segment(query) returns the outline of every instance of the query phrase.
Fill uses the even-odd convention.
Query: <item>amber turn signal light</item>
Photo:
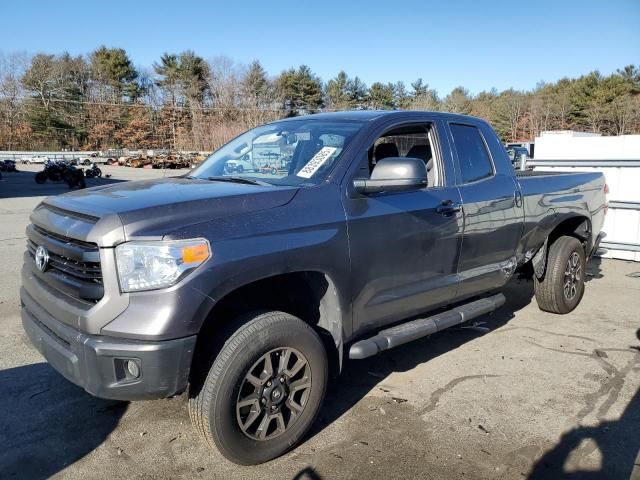
[[[184,263],[201,263],[208,259],[210,255],[209,245],[205,243],[198,243],[200,244],[191,245],[183,247],[182,252],[182,259]]]

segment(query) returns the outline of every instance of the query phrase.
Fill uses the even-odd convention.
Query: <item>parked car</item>
[[[23,326],[32,342],[60,374],[97,397],[130,400],[168,397],[188,390],[190,415],[196,431],[227,458],[241,464],[257,464],[277,457],[301,442],[319,413],[329,378],[339,373],[345,358],[362,359],[493,311],[505,302],[502,289],[517,271],[532,275],[537,303],[542,310],[562,315],[576,309],[585,291],[586,263],[599,244],[606,207],[605,180],[601,173],[514,172],[507,153],[489,124],[477,118],[446,113],[362,111],[318,114],[278,121],[250,130],[221,148],[186,176],[115,184],[45,199],[31,214],[21,292]],[[226,174],[227,165],[246,149],[266,142],[293,151],[288,168],[267,179],[249,171]],[[281,135],[287,142],[271,141]]]
[[[41,155],[33,155],[35,156],[27,157],[23,157],[21,161],[22,161],[23,164],[42,164],[46,163],[49,159],[47,156]]]
[[[226,162],[225,169],[228,173],[238,173],[249,172],[254,171],[254,167],[248,160],[244,159],[231,159]]]

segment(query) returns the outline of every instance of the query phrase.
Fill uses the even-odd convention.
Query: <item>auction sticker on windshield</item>
[[[336,152],[337,148],[335,147],[324,147],[319,150],[301,170],[296,175],[303,178],[310,178],[316,173],[318,169],[324,165],[329,158]]]

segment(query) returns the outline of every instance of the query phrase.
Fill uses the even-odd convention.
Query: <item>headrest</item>
[[[415,145],[410,149],[406,155],[406,157],[410,157],[422,159],[426,162],[431,159],[432,155],[430,145],[426,144],[419,145]]]
[[[399,152],[397,147],[395,143],[380,143],[375,147],[374,156],[375,160],[378,161],[384,158],[395,157],[399,156]]]

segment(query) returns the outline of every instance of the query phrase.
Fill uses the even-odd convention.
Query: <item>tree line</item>
[[[0,54],[0,150],[47,150],[51,149],[100,150],[111,148],[158,148],[206,151],[214,149],[245,129],[279,118],[315,112],[351,109],[401,109],[447,111],[478,116],[488,119],[504,141],[531,140],[543,130],[570,129],[612,135],[640,133],[640,66],[628,65],[607,76],[595,71],[576,78],[564,78],[552,83],[539,83],[530,91],[492,89],[473,95],[461,85],[443,97],[420,78],[409,84],[375,82],[368,86],[357,76],[350,76],[344,70],[325,82],[306,65],[288,69],[274,77],[269,75],[258,61],[243,66],[224,56],[206,60],[192,51],[164,54],[148,69],[137,69],[124,49],[102,47],[86,55],[54,54]]]

